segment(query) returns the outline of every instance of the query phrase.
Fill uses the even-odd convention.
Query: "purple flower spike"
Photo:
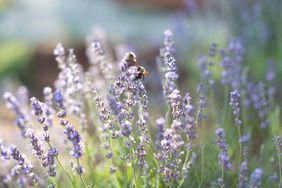
[[[53,98],[55,105],[59,108],[63,108],[63,98],[62,93],[58,90],[56,90],[53,94]]]
[[[122,135],[126,137],[130,136],[131,132],[131,125],[129,121],[125,121],[122,125],[121,129],[122,128],[121,130],[122,134]]]
[[[261,183],[261,179],[263,174],[263,170],[260,168],[256,168],[251,175],[250,180],[250,187],[258,187]]]
[[[231,92],[230,103],[229,103],[231,106],[233,110],[233,114],[235,118],[235,124],[236,126],[240,126],[242,123],[242,121],[240,119],[240,94],[238,90],[235,90]]]
[[[222,164],[225,170],[230,170],[232,166],[232,164],[230,162],[230,157],[229,157],[227,152],[228,150],[228,145],[226,143],[225,138],[225,134],[223,129],[221,128],[219,128],[215,130],[216,136],[217,134],[217,139],[216,141],[218,145],[218,146],[221,150],[220,154],[218,156],[218,161],[221,166]]]
[[[31,129],[27,129],[27,131],[26,136],[29,137],[31,144],[33,148],[33,152],[35,153],[35,156],[39,158],[40,159],[41,159],[43,154],[42,143],[39,139],[35,134],[33,130]]]
[[[71,155],[75,158],[80,158],[83,154],[84,153],[83,149],[84,147],[81,142],[81,138],[80,134],[76,131],[72,125],[68,124],[67,123],[66,128],[64,132],[67,137],[67,139],[71,141],[73,145],[73,150],[71,151]]]

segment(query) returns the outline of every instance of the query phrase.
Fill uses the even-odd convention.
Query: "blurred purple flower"
[[[184,123],[186,127],[185,126],[188,137],[191,141],[192,140],[196,138],[197,138],[196,118],[196,113],[194,108],[192,104],[192,99],[189,93],[187,92],[183,100],[183,105],[184,119]]]
[[[234,39],[229,42],[228,48],[221,50],[222,59],[220,64],[223,69],[222,73],[221,74],[222,78],[221,79],[222,84],[227,85],[228,85],[234,90],[240,90],[242,82],[243,60],[243,55],[245,50],[242,42],[238,39]]]
[[[250,177],[250,182],[249,180],[250,187],[258,187],[261,183],[262,176],[263,174],[263,170],[260,168],[256,168],[252,173]]]
[[[11,109],[16,115],[16,123],[17,125],[20,129],[23,136],[25,136],[27,123],[28,123],[28,118],[25,113],[22,107],[18,101],[15,96],[8,92],[5,92],[3,96],[4,100],[6,100],[6,103],[7,107]]]

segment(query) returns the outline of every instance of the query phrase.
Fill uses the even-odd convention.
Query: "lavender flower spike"
[[[240,119],[240,101],[239,103],[240,98],[240,94],[238,90],[235,90],[230,93],[231,97],[230,98],[230,103],[229,103],[231,106],[233,110],[233,114],[235,118],[235,124],[236,126],[240,126],[242,123],[242,121]]]
[[[34,173],[33,172],[33,166],[27,161],[26,161],[24,157],[20,152],[15,145],[11,145],[10,148],[10,154],[12,158],[16,161],[17,161],[17,162],[24,174],[28,175],[31,179],[31,182],[32,184],[36,182],[37,180],[37,179]]]
[[[84,151],[84,146],[81,142],[81,137],[79,133],[75,130],[73,126],[68,123],[67,122],[66,128],[64,132],[67,137],[67,139],[71,141],[73,145],[73,150],[71,151],[71,155],[75,158],[79,158],[83,155]]]
[[[204,115],[204,111],[207,106],[205,97],[204,92],[204,85],[201,83],[199,83],[197,87],[197,91],[199,95],[198,107],[197,118],[198,123],[202,121],[206,116]]]
[[[1,139],[0,140],[0,159],[5,160],[11,159],[10,158],[9,154],[8,149],[5,148]]]
[[[239,181],[238,188],[247,188],[248,172],[248,164],[246,160],[245,161],[244,160],[240,166]]]
[[[231,169],[232,165],[230,162],[230,157],[229,157],[227,152],[228,150],[228,145],[226,143],[224,130],[221,128],[219,128],[215,130],[215,132],[217,136],[216,143],[217,141],[218,146],[221,150],[220,154],[218,156],[218,161],[220,165],[223,165],[224,169],[227,170]]]
[[[195,110],[192,104],[192,99],[189,93],[187,93],[184,98],[183,101],[183,107],[184,117],[184,121],[186,128],[186,132],[190,140],[195,139],[197,137],[196,120],[196,115]]]
[[[256,168],[251,175],[249,185],[250,183],[250,187],[254,187],[254,188],[258,187],[261,183],[261,179],[263,174],[263,170],[260,168]]]
[[[11,93],[7,92],[5,93],[4,93],[3,97],[6,101],[6,104],[8,108],[12,109],[16,115],[17,117],[16,123],[18,127],[19,127],[21,131],[23,136],[25,135],[26,129],[26,125],[28,121],[28,119],[23,110],[19,102],[15,96]]]
[[[50,148],[45,156],[43,160],[44,160],[43,163],[43,167],[47,167],[48,165],[48,170],[47,172],[49,176],[54,177],[57,175],[55,161],[55,157],[58,156],[58,150],[55,148]]]
[[[163,141],[165,128],[166,123],[165,119],[162,117],[156,120],[157,131],[156,136],[155,146],[156,144],[156,150],[160,150],[161,144],[162,139]]]
[[[45,116],[44,118],[43,113],[45,106],[44,106],[45,104],[41,102],[37,99],[34,97],[33,96],[30,100],[32,109],[32,114],[33,114],[37,117],[37,121],[41,124],[43,124],[45,121]]]
[[[36,135],[35,135],[33,130],[31,129],[27,129],[27,131],[26,136],[29,137],[31,144],[33,148],[33,151],[36,157],[38,157],[40,159],[44,156],[42,156],[43,154],[42,143]]]

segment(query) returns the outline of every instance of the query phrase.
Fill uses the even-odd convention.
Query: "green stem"
[[[189,149],[186,153],[185,161],[184,161],[183,165],[186,169],[187,166],[189,155],[190,154]],[[185,180],[185,177],[183,177],[177,188],[180,188],[183,184]]]
[[[224,188],[224,165],[222,163],[222,172],[221,177],[222,175],[222,181],[221,188]]]
[[[134,179],[135,186],[137,186],[137,181],[136,174],[135,165],[134,158],[132,162],[132,167]],[[132,148],[132,152],[135,152],[133,150]],[[134,185],[134,184],[133,183],[133,185]]]
[[[281,155],[279,147],[278,150],[278,162],[279,166],[278,164],[279,168],[279,186],[282,186],[282,174],[281,159]]]
[[[75,187],[74,181],[72,179],[70,175],[65,168],[64,168],[59,159],[58,156],[55,156],[56,159],[59,165],[67,176],[73,187]],[[49,143],[51,142],[47,142],[50,148],[52,149],[53,148],[51,144]]]
[[[148,177],[147,168],[146,167],[142,167],[145,169],[143,169],[144,177],[144,188],[147,188],[148,186]]]
[[[239,164],[241,164],[242,150],[242,143],[240,141],[241,135],[240,126],[241,125],[237,126],[238,134],[239,139],[238,137],[239,145],[239,156],[240,154],[239,159]]]
[[[81,173],[78,173],[81,181],[83,185],[84,188],[86,188],[87,187]],[[77,167],[80,168],[80,162],[78,157],[77,160]]]
[[[228,98],[229,100],[228,94],[229,88],[226,86],[225,85],[224,92],[224,106],[223,111],[224,109],[224,115],[222,121],[222,126],[224,126],[227,118],[226,118],[228,110],[227,111],[228,103]]]
[[[71,183],[72,183],[73,187],[75,187],[74,181],[72,179],[70,175],[67,171],[63,166],[57,156],[55,156],[56,159],[59,165],[67,176]]]
[[[204,133],[205,135],[204,131],[204,127],[202,123],[201,128],[202,126],[201,131],[201,139],[202,143],[201,148],[201,171],[200,182],[198,186],[198,188],[200,188],[203,180],[204,174],[204,161],[205,163],[204,158],[204,152],[205,142],[204,135],[205,137]]]

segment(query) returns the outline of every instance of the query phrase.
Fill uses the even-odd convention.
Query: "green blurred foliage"
[[[9,41],[11,42],[6,42],[1,44],[0,49],[0,76],[4,75],[5,74],[18,74],[24,70],[26,68],[31,57],[32,51],[25,43],[22,43],[18,41]]]

